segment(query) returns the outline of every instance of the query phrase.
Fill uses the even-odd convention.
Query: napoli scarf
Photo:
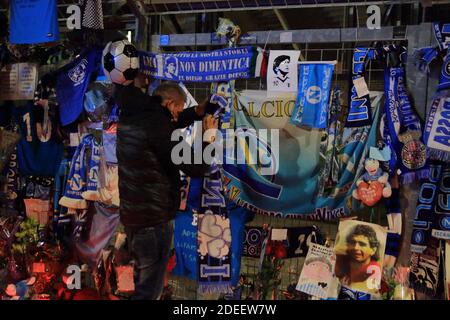
[[[324,136],[324,143],[321,144],[320,154],[322,164],[323,162],[322,170],[319,176],[318,191],[318,196],[320,197],[324,195],[327,191],[332,189],[337,184],[339,177],[339,161],[337,158],[337,146],[340,145],[340,140],[342,136],[342,125],[338,118],[341,111],[340,100],[340,89],[334,89],[331,94],[331,102],[330,111],[328,114],[328,128]]]
[[[396,155],[395,159],[390,161],[390,171],[393,173],[400,168],[400,177],[403,183],[410,183],[417,179],[426,177],[428,173],[426,166],[426,149],[424,145],[421,141],[422,136],[420,120],[410,103],[406,92],[403,67],[398,67],[394,68],[385,68],[385,89],[386,99],[384,111],[385,115],[386,127],[384,139],[386,144],[390,147],[391,153]]]
[[[83,192],[86,191],[86,176],[85,155],[87,147],[92,144],[93,136],[91,135],[86,135],[82,140],[75,153],[72,159],[71,163],[71,167],[68,178],[65,188],[64,192],[64,196],[60,199],[59,204],[65,207],[75,209],[87,209],[87,204],[86,200],[82,196]]]
[[[444,57],[444,62],[441,70],[437,92],[436,96],[433,101],[428,116],[424,133],[424,141],[427,147],[429,158],[434,159],[448,161],[450,160],[450,70],[450,54],[449,50],[450,24],[433,23],[433,29],[435,38],[438,43],[438,47],[426,47],[415,51],[415,64],[422,71],[427,70],[430,63],[439,56]]]
[[[7,180],[6,185],[6,206],[8,214],[14,214],[18,213],[17,209],[18,205],[17,201],[20,188],[20,184],[18,163],[17,152],[17,148],[14,148],[14,152],[10,155],[9,162],[7,168],[7,172],[6,176]]]
[[[198,266],[199,268],[199,288],[200,292],[207,293],[217,292],[226,293],[231,293],[232,289],[231,282],[232,263],[231,244],[231,225],[225,199],[225,193],[222,174],[218,159],[213,159],[210,169],[203,179],[201,191],[201,203],[198,218],[198,232],[199,254]],[[212,95],[216,100],[210,101],[216,103],[224,109],[225,113],[222,117],[220,125],[222,129],[228,128],[230,120],[231,96],[230,94],[227,99],[220,99],[220,96]],[[220,88],[217,86],[212,89],[219,93]],[[233,86],[232,83],[225,86],[229,88]]]
[[[445,161],[450,161],[450,99],[449,90],[445,90],[437,95],[432,104],[431,109],[428,115],[427,123],[424,132],[424,140],[427,146],[429,156],[433,159],[437,159]]]
[[[450,166],[448,162],[442,164],[441,176],[440,178],[435,200],[434,203],[434,218],[432,226],[432,236],[437,238],[446,240],[450,240]]]
[[[372,123],[372,113],[369,94],[365,94],[359,95],[357,91],[357,83],[365,83],[364,79],[365,65],[366,61],[375,57],[375,50],[363,47],[359,47],[354,50],[352,65],[352,82],[350,96],[350,108],[345,127],[361,127],[373,124]]]
[[[314,128],[324,129],[327,128],[327,119],[329,104],[330,89],[334,65],[330,63],[301,63],[299,69],[300,79],[298,85],[298,93],[293,113],[290,122],[298,126],[306,126]]]
[[[82,192],[82,197],[87,200],[96,201],[100,200],[100,196],[98,190],[100,157],[100,145],[98,141],[94,138],[93,138],[89,147],[91,152],[90,153],[87,181],[86,191]]]
[[[204,177],[201,192],[201,205],[198,217],[199,269],[199,290],[203,293],[231,293],[231,228],[225,201],[223,184],[220,169],[217,164],[212,163],[208,174]]]
[[[413,222],[413,228],[411,242],[411,251],[417,253],[421,253],[425,251],[429,245],[431,239],[432,225],[434,221],[434,216],[435,216],[433,208],[437,197],[438,186],[442,172],[442,162],[436,161],[430,161],[428,178],[421,180],[421,184],[416,211],[415,219]]]

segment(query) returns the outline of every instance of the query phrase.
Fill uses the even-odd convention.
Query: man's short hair
[[[273,70],[276,74],[277,71],[276,70],[283,61],[288,60],[290,61],[290,56],[286,55],[282,55],[275,58],[273,64]]]
[[[183,90],[177,83],[171,82],[165,82],[161,84],[160,84],[155,90],[153,94],[156,96],[160,96],[163,100],[170,99],[176,99],[178,98],[184,100],[182,101],[186,101],[187,96],[185,92]]]
[[[368,239],[370,247],[372,248],[376,248],[375,254],[372,256],[372,260],[379,260],[379,251],[380,243],[377,237],[377,235],[374,229],[370,226],[362,224],[357,224],[353,229],[347,236],[346,239],[347,243],[351,242],[352,241],[354,236],[360,235],[364,236]]]

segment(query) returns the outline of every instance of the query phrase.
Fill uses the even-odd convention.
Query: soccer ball
[[[113,42],[109,42],[103,50],[102,63],[104,72],[107,79],[114,83],[122,85],[129,85],[137,75],[139,70],[139,59],[137,50],[128,40],[120,40]]]

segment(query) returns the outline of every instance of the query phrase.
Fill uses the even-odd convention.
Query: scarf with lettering
[[[423,138],[427,148],[429,158],[446,161],[450,161],[450,67],[450,52],[449,48],[450,40],[450,24],[444,24],[436,22],[432,23],[435,40],[439,45],[417,49],[414,53],[414,62],[420,71],[424,71],[429,72],[429,64],[439,57],[442,57],[443,63],[440,74],[437,92],[431,106],[428,114]]]
[[[385,68],[385,91],[386,99],[384,111],[385,115],[385,121],[384,140],[391,150],[391,154],[395,155],[389,163],[391,174],[395,173],[399,168],[401,183],[410,183],[417,179],[423,178],[427,176],[428,172],[426,165],[426,150],[425,146],[422,142],[422,135],[420,119],[410,104],[405,85],[405,73],[403,65],[398,67],[389,67]]]
[[[86,152],[87,148],[91,145],[94,138],[92,135],[86,135],[82,140],[75,153],[71,161],[71,167],[65,188],[64,192],[64,196],[60,199],[59,204],[62,206],[73,209],[87,209],[87,204],[86,200],[82,197],[83,192],[87,191],[86,186]]]
[[[450,88],[437,93],[434,99],[429,112],[424,132],[424,140],[427,147],[429,158],[445,161],[450,161]],[[449,66],[450,64],[450,54],[447,56]]]
[[[415,253],[423,253],[428,247],[432,238],[432,229],[435,219],[435,214],[434,209],[439,188],[439,181],[441,180],[444,163],[435,160],[431,160],[429,166],[429,173],[428,178],[425,178],[420,181],[420,187],[415,217],[413,224],[413,228],[411,240],[411,251]]]
[[[371,48],[361,47],[357,47],[354,51],[352,65],[351,81],[352,80],[350,95],[350,106],[345,127],[361,127],[371,125],[373,120],[369,94],[367,94],[359,97],[356,89],[355,82],[364,81],[365,63],[369,60],[375,58],[375,50]]]
[[[226,204],[222,170],[220,165],[218,159],[213,159],[208,173],[204,176],[201,191],[200,207],[198,217],[198,250],[199,254],[198,259],[199,291],[203,293],[232,293],[232,287],[231,283],[232,267],[231,225]],[[216,101],[223,109],[229,105],[220,105],[231,103],[231,96],[230,99],[219,99]],[[222,117],[222,122],[225,121]]]
[[[432,225],[432,236],[439,239],[450,240],[450,166],[449,161],[441,164],[441,173],[434,203],[434,217]]]
[[[410,287],[415,289],[418,292],[425,294],[430,298],[435,298],[439,282],[440,256],[440,241],[433,239],[426,251],[423,253],[413,253],[411,256],[410,275],[409,279]]]
[[[100,195],[98,191],[99,187],[99,177],[100,155],[100,144],[95,138],[91,140],[90,148],[89,165],[86,172],[88,172],[87,179],[86,191],[82,192],[82,197],[87,200],[92,201],[100,201]]]
[[[340,145],[340,141],[342,137],[342,124],[339,118],[341,112],[340,99],[340,89],[334,89],[331,94],[331,102],[330,111],[328,114],[328,128],[324,134],[323,143],[321,143],[320,154],[322,164],[323,162],[322,170],[319,176],[318,191],[318,196],[320,197],[333,188],[338,183],[339,175],[339,161],[338,157],[337,146]]]

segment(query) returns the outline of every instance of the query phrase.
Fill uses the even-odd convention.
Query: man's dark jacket
[[[171,142],[171,134],[175,129],[188,126],[196,120],[201,120],[193,108],[186,109],[180,114],[178,123],[173,122],[170,112],[165,108],[161,106],[161,98],[157,96],[152,97],[145,94],[139,89],[133,86],[116,86],[115,99],[120,111],[117,135],[117,153],[119,177],[120,210],[121,220],[125,227],[136,229],[152,226],[169,221],[174,218],[180,202],[180,188],[181,184],[179,170],[192,177],[198,177],[203,175],[207,167],[206,165],[174,165],[171,159],[171,148],[179,142]]]

